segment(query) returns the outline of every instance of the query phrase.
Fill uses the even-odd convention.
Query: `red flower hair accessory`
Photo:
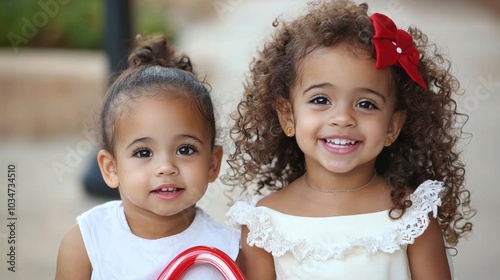
[[[374,27],[375,35],[371,38],[376,52],[376,68],[378,69],[393,65],[397,65],[405,69],[410,78],[425,89],[428,87],[418,71],[419,59],[419,54],[416,48],[413,44],[413,37],[405,31],[397,28],[394,22],[388,17],[382,14],[374,13],[370,18]]]

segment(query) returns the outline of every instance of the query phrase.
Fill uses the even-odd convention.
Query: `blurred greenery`
[[[105,0],[0,0],[0,47],[12,47],[16,48],[27,47],[94,49],[102,49],[104,42],[104,22]],[[172,39],[175,39],[175,30],[174,23],[168,20],[162,7],[158,5],[158,1],[150,0],[143,1],[131,0],[132,37],[136,33],[146,34],[162,32]]]

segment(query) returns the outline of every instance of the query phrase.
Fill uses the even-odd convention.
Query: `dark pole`
[[[115,76],[117,72],[121,71],[127,67],[127,55],[131,48],[132,22],[130,11],[130,0],[106,0],[105,15],[105,36],[104,40],[105,46],[105,51],[109,60],[111,73]]]
[[[127,67],[127,55],[131,47],[131,33],[132,21],[130,13],[130,0],[106,0],[105,5],[104,24],[105,22],[104,43],[104,49],[109,62],[110,67],[109,71],[111,72],[109,83],[111,84],[119,73]],[[92,195],[109,197],[114,199],[119,197],[119,192],[115,189],[109,188],[104,181],[100,172],[96,159],[93,159],[84,174],[82,179],[85,190]]]

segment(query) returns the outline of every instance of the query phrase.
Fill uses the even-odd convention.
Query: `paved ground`
[[[500,230],[500,205],[496,198],[500,196],[500,189],[494,179],[494,173],[499,171],[498,159],[500,154],[495,147],[500,141],[499,127],[497,121],[500,117],[500,68],[500,18],[494,9],[467,1],[417,1],[405,0],[373,1],[372,11],[382,11],[388,14],[402,27],[414,22],[428,33],[430,39],[439,43],[455,62],[453,70],[460,79],[466,94],[458,103],[461,109],[471,116],[464,130],[473,134],[473,138],[464,144],[464,160],[467,164],[468,184],[478,213],[474,220],[474,233],[460,243],[458,256],[453,259],[456,279],[500,279],[500,246],[495,238]],[[58,106],[48,111],[67,121],[59,125],[66,125],[71,132],[50,137],[42,130],[28,134],[30,138],[6,137],[15,134],[8,124],[16,119],[0,119],[0,169],[0,185],[3,190],[0,194],[0,279],[53,279],[59,242],[78,214],[91,207],[103,202],[102,198],[90,197],[83,192],[80,178],[92,157],[95,146],[89,136],[71,125],[64,107]],[[189,54],[200,70],[207,73],[207,80],[211,82],[222,121],[241,95],[241,84],[251,58],[262,39],[272,31],[271,23],[276,16],[292,14],[304,7],[306,1],[290,0],[227,1],[217,0],[218,16],[212,21],[199,21],[184,27],[177,48]],[[43,54],[44,59],[50,58],[50,63],[33,59],[32,52],[26,51],[12,57],[8,51],[0,52],[0,79],[8,80],[14,68],[21,72],[45,65],[47,70],[55,68],[72,73],[81,66],[98,80],[97,86],[85,89],[89,91],[99,87],[100,78],[96,74],[105,72],[106,66],[101,53],[70,56],[67,52]],[[18,178],[16,197],[16,273],[8,272],[9,235],[7,213],[7,177],[9,163],[15,164]],[[4,98],[12,88],[1,87],[0,111],[23,112],[19,117],[33,116],[31,121],[40,123],[35,127],[43,126],[45,122],[39,119],[37,108],[42,108],[49,100],[37,97],[22,107],[15,107]],[[221,221],[227,208],[221,184],[214,184],[199,205]],[[65,87],[65,95],[84,103],[85,111],[92,112],[98,94],[85,98],[77,94],[77,89]],[[36,88],[25,89],[36,96]],[[26,85],[34,81],[27,78]],[[56,61],[63,60],[62,67]]]

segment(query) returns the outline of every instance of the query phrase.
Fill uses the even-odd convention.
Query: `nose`
[[[356,120],[354,114],[355,114],[354,110],[355,109],[350,106],[346,104],[337,104],[336,106],[332,106],[331,110],[330,121],[329,121],[331,125],[342,127],[352,127],[356,126]]]
[[[179,170],[176,165],[174,161],[170,159],[163,159],[158,165],[155,170],[155,176],[174,176],[179,174]]]

